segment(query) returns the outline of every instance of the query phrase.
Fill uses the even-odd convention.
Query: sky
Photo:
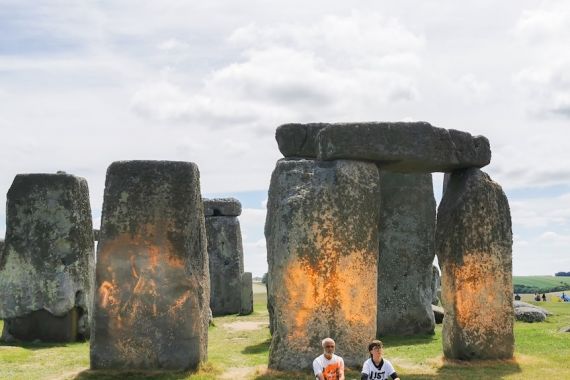
[[[267,269],[263,229],[269,180],[276,161],[281,157],[274,136],[277,125],[293,122],[426,121],[437,127],[460,130],[490,138],[492,163],[483,169],[502,186],[510,202],[513,224],[513,274],[518,275],[547,275],[570,268],[570,1],[487,0],[469,1],[435,0],[431,1],[321,0],[143,1],[0,0],[0,237],[5,233],[5,195],[17,173],[54,173],[60,169],[88,180],[95,228],[99,227],[106,169],[112,161],[139,159],[192,161],[199,166],[204,197],[235,196],[243,202],[243,212],[240,219],[244,241],[245,270],[261,276]],[[441,173],[433,176],[437,201],[441,192]]]

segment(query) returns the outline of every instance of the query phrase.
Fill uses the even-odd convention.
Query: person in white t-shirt
[[[386,380],[390,379],[395,380],[399,380],[399,378],[391,363],[387,360],[383,358],[383,343],[379,340],[373,340],[368,346],[368,350],[370,354],[370,358],[365,361],[361,373],[361,380]]]
[[[345,380],[344,369],[344,362],[342,358],[334,354],[335,348],[335,341],[331,338],[326,338],[322,340],[323,354],[316,358],[313,362],[313,369],[315,376],[318,380]]]

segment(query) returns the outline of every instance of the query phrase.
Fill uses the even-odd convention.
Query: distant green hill
[[[570,290],[570,277],[544,276],[513,276],[514,293],[545,293],[561,291]]]

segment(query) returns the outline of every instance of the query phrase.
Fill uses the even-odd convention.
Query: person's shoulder
[[[316,363],[322,360],[323,358],[324,360],[324,355],[322,354],[318,356],[313,360],[313,363]]]
[[[341,356],[334,354],[333,353],[333,358],[334,356],[335,360],[339,361],[343,361],[344,362],[343,358]]]

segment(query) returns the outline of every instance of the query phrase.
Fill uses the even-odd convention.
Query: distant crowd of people
[[[539,293],[535,293],[534,296],[534,301],[540,302],[540,301],[544,302],[548,301],[544,292],[541,296]],[[563,291],[560,297],[561,301],[566,302],[570,302],[570,296],[566,295]],[[521,298],[520,294],[516,293],[514,297],[514,298],[517,302],[521,300]]]

